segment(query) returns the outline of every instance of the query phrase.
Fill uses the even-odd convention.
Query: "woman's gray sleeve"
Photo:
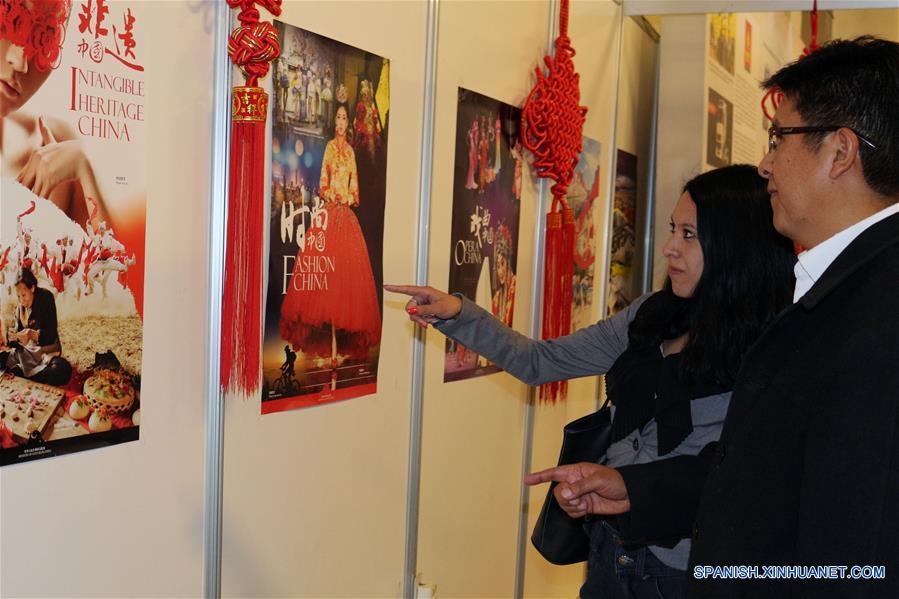
[[[545,341],[533,340],[509,328],[473,302],[462,296],[462,309],[454,319],[437,322],[434,326],[449,337],[490,360],[517,378],[530,385],[539,385],[547,382],[606,373],[628,345],[627,329],[640,305],[649,295],[637,299],[626,309],[607,319],[563,337]]]

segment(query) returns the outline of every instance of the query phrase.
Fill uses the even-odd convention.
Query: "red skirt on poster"
[[[305,248],[298,253],[281,309],[280,330],[282,338],[304,354],[330,357],[332,352],[332,325],[335,330],[338,354],[363,359],[380,341],[381,321],[376,290],[367,247],[356,215],[349,206],[334,201],[327,204],[327,229],[311,228],[307,233]]]

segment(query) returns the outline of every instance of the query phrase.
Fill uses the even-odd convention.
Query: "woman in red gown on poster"
[[[304,248],[300,247],[281,310],[280,331],[283,338],[307,356],[330,356],[332,369],[337,369],[338,355],[364,359],[380,340],[381,322],[376,291],[367,248],[357,217],[351,207],[358,206],[360,201],[355,153],[346,136],[349,119],[346,106],[339,105],[335,114],[335,138],[327,143],[322,163],[319,194],[321,204],[312,208],[312,223],[306,233]],[[332,372],[332,390],[337,379]]]

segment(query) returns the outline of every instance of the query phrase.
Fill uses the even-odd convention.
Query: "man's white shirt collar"
[[[894,214],[899,213],[899,203],[889,206],[843,230],[812,248],[799,254],[794,269],[796,280],[794,291],[794,303],[801,299],[817,281],[836,258],[855,238],[872,225]]]

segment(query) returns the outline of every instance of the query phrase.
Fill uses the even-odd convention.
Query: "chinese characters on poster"
[[[460,87],[458,94],[450,258],[449,291],[462,293],[511,327],[515,305],[518,235],[522,174],[528,168],[523,160],[519,138],[521,113],[519,109]],[[445,353],[444,382],[453,381],[492,373],[501,370],[468,348],[447,338]]]
[[[283,50],[273,69],[271,219],[267,295],[264,327],[262,413],[282,411],[375,393],[380,346],[383,237],[389,116],[389,60],[275,20]]]
[[[0,206],[0,441],[0,463],[5,464],[53,456],[137,439],[139,434],[148,130],[146,62],[149,36],[140,2],[108,2],[104,0],[46,0],[27,7],[22,2],[0,3],[0,34],[9,54],[21,48],[19,60],[4,81],[14,92],[0,94],[0,143],[2,147],[2,202]]]

